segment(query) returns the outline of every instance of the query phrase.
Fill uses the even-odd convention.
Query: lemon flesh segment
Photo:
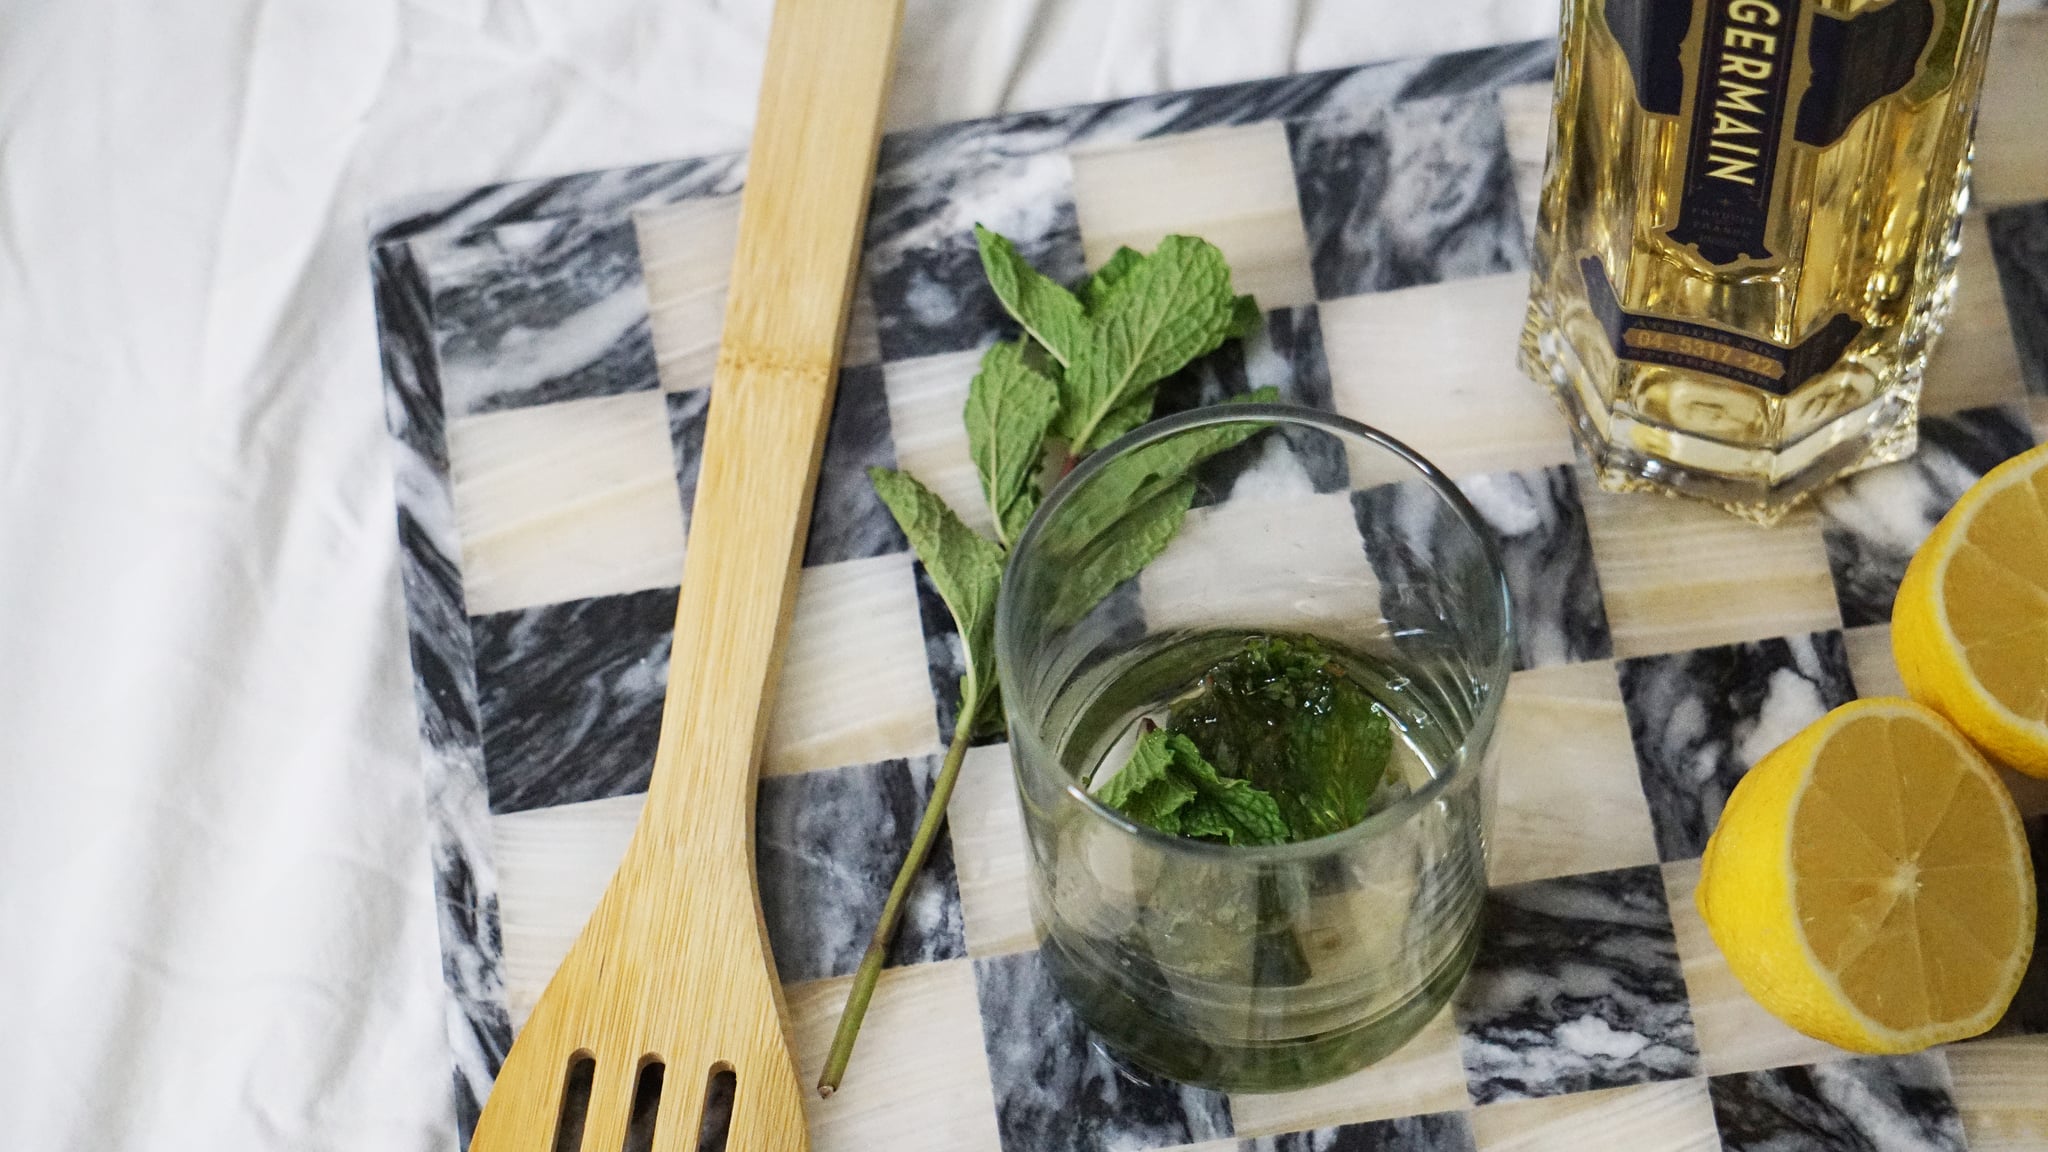
[[[1913,697],[1941,712],[1988,752],[2022,771],[2048,776],[2048,445],[2025,453],[1992,470],[1958,501],[1915,556],[1900,587],[1894,612],[1893,640],[1900,671]]]
[[[2034,879],[2018,812],[2004,786],[1972,748],[1934,712],[1906,700],[1865,700],[1839,708],[1766,757],[1740,781],[1707,848],[1698,895],[1702,916],[1737,977],[1760,1003],[1803,1032],[1858,1051],[1901,1052],[1975,1035],[1995,1024],[2016,991],[2031,951],[2036,913]]]

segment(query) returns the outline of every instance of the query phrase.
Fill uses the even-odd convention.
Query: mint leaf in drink
[[[1120,246],[1107,262],[1079,287],[1078,295],[1085,309],[1091,313],[1098,310],[1106,297],[1133,270],[1146,258],[1142,254],[1127,246]]]
[[[1079,346],[1085,341],[1088,323],[1081,301],[1072,293],[1031,266],[1008,239],[976,223],[974,231],[985,275],[1005,309],[1063,368],[1070,367]]]
[[[1131,266],[1102,293],[1096,311],[1086,316],[1086,333],[1067,364],[1062,380],[1062,412],[1056,430],[1067,440],[1074,455],[1082,455],[1105,442],[1099,431],[1104,419],[1144,390],[1217,347],[1229,336],[1236,307],[1228,266],[1219,250],[1205,241],[1183,236],[1167,236],[1152,254]]]
[[[1223,776],[1245,779],[1275,797],[1295,840],[1306,840],[1349,828],[1363,819],[1389,760],[1393,738],[1388,718],[1337,661],[1312,638],[1261,637],[1207,672],[1197,692],[1172,706],[1167,727],[1188,737]]]
[[[1274,799],[1243,780],[1222,778],[1185,736],[1150,726],[1141,736],[1128,762],[1097,792],[1097,798],[1137,822],[1166,833],[1239,845],[1284,843],[1289,833]]]
[[[1000,342],[989,349],[970,387],[964,414],[970,453],[995,523],[999,542],[1006,546],[1015,539],[1043,497],[1036,476],[1044,454],[1044,437],[1059,408],[1058,390],[1054,381],[1028,364],[1022,343]]]
[[[995,607],[1005,558],[1002,548],[965,525],[944,501],[907,473],[873,466],[868,471],[870,481],[911,544],[955,620],[967,657],[957,724],[970,729],[987,715],[988,702],[994,695],[993,634]]]

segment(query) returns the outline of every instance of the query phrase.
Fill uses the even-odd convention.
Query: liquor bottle
[[[1523,369],[1553,390],[1606,489],[1664,489],[1711,500],[1746,518],[1769,524],[1834,477],[1914,452],[1922,371],[1952,300],[1961,211],[1967,199],[1972,128],[1995,0],[1566,0],[1548,163],[1534,248],[1532,300],[1521,346]]]

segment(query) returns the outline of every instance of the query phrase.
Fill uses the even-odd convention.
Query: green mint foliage
[[[1179,529],[1196,491],[1190,471],[1208,459],[1240,444],[1262,429],[1260,425],[1242,422],[1185,433],[1119,457],[1097,474],[1062,510],[1055,529],[1043,538],[1043,545],[1065,573],[1049,610],[1053,620],[1063,625],[1076,622],[1122,582],[1137,574],[1163,551]],[[1268,386],[1226,403],[1273,402],[1279,393]]]
[[[1273,797],[1244,780],[1222,777],[1185,735],[1153,728],[1141,736],[1129,762],[1101,788],[1097,798],[1137,822],[1169,834],[1236,845],[1275,844],[1285,842],[1290,832]]]
[[[1264,314],[1252,295],[1239,295],[1234,300],[1229,338],[1248,340],[1262,331],[1264,324]]]
[[[1001,303],[1026,331],[1063,368],[1071,366],[1080,345],[1084,342],[1090,325],[1081,301],[1064,287],[1040,273],[1028,263],[1010,240],[976,223],[974,231],[985,275]]]
[[[994,691],[993,637],[995,609],[1005,557],[1003,548],[966,526],[942,500],[909,474],[876,466],[867,470],[872,485],[905,534],[956,622],[966,654],[958,723],[973,729],[989,714]]]
[[[1145,259],[1144,255],[1127,246],[1120,246],[1107,262],[1083,283],[1078,290],[1078,295],[1085,309],[1092,313],[1098,310],[1108,293]]]
[[[1187,736],[1221,776],[1246,780],[1276,798],[1294,840],[1306,840],[1349,828],[1363,819],[1391,755],[1392,737],[1389,719],[1339,663],[1311,637],[1257,639],[1205,675],[1199,693],[1172,706],[1167,727]]]
[[[1105,419],[1193,360],[1214,350],[1232,333],[1236,307],[1228,266],[1219,250],[1202,239],[1168,235],[1151,255],[1128,265],[1107,288],[1090,294],[1100,301],[1087,317],[1086,331],[1061,378],[1061,417],[1054,430],[1068,442],[1070,451],[1077,457],[1107,442],[1101,433]]]
[[[964,416],[970,451],[1002,545],[1014,540],[1043,498],[1037,475],[1042,462],[1044,438],[1060,406],[1056,383],[1028,363],[1024,343],[1000,342],[988,350],[970,388]]]

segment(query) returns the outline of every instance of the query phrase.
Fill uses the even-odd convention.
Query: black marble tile
[[[669,425],[670,440],[676,463],[678,487],[686,524],[693,510],[707,424],[710,398],[710,389],[694,389],[665,395]]]
[[[650,780],[666,684],[678,590],[666,588],[575,601],[472,618],[485,754],[493,813],[506,813],[643,792]]]
[[[1139,1150],[1161,1148],[1231,1136],[1233,1121],[1225,1095],[1137,1074],[1100,1047],[1058,991],[1036,951],[975,960],[977,991],[1003,1152],[1096,1152],[1100,1149]]]
[[[1461,1113],[1443,1112],[1358,1123],[1239,1141],[1239,1152],[1471,1152],[1475,1146],[1467,1118]]]
[[[881,366],[877,364],[841,369],[809,525],[804,564],[817,565],[878,556],[907,550],[909,544],[874,490],[865,469],[871,466],[894,468],[896,463]]]
[[[1455,1002],[1469,1091],[1478,1105],[1696,1076],[1699,1054],[1661,875],[1654,865],[1607,872],[1542,880],[1499,888],[1489,892],[1479,952]]]
[[[1986,214],[1987,229],[2018,354],[2023,383],[2030,394],[2048,396],[2048,201],[2029,205],[2000,208]]]
[[[1988,1035],[2009,1036],[2048,1034],[2048,914],[2037,915],[2035,940],[2031,960],[2020,987],[2002,1019]],[[2037,893],[2037,907],[2048,908],[2048,812],[2028,819],[2026,823]]]
[[[1623,660],[1617,668],[1639,771],[1662,861],[1699,857],[1735,784],[1759,759],[1812,721],[1856,696],[1841,632],[1833,631]]]
[[[1387,109],[1360,128],[1340,121],[1303,120],[1289,124],[1290,144],[1318,298],[1325,300],[1526,268],[1526,254],[1498,99],[1489,92],[1410,102]]]
[[[457,416],[659,387],[637,241],[630,218],[579,215],[510,225],[453,238],[422,237],[411,242],[432,287],[433,322],[447,413]]]
[[[1845,627],[1888,622],[1897,589],[1914,551],[1964,492],[1994,466],[2033,446],[2034,440],[2025,412],[2015,408],[1989,407],[1921,417],[1919,450],[1913,458],[1854,475],[1823,491],[1818,498],[1829,565]]]
[[[1731,1152],[1962,1152],[1967,1147],[1963,1126],[1953,1097],[1947,1063],[1938,1050],[1903,1056],[1873,1057],[1712,1077],[1709,1091],[1723,1148]]]
[[[759,894],[780,978],[786,984],[850,974],[857,968],[896,874],[910,846],[938,767],[937,756],[761,778],[758,788],[755,841]],[[960,898],[949,835],[942,829],[908,896],[901,925],[885,961],[890,966],[957,958],[966,954]]]
[[[746,153],[733,153],[501,183],[463,191],[426,193],[379,207],[372,220],[373,244],[382,245],[419,236],[458,237],[513,224],[571,216],[622,218],[634,209],[661,206],[689,199],[737,194],[746,173]]]
[[[1458,483],[1500,550],[1512,606],[1516,670],[1606,658],[1611,655],[1611,638],[1582,507],[1570,466],[1470,477]],[[1476,587],[1461,590],[1443,582],[1453,560],[1468,564],[1469,546],[1450,507],[1420,480],[1375,487],[1352,493],[1353,509],[1367,556],[1381,582],[1382,611],[1398,632],[1412,628],[1443,630],[1445,620],[1457,620],[1454,599],[1484,594]]]

